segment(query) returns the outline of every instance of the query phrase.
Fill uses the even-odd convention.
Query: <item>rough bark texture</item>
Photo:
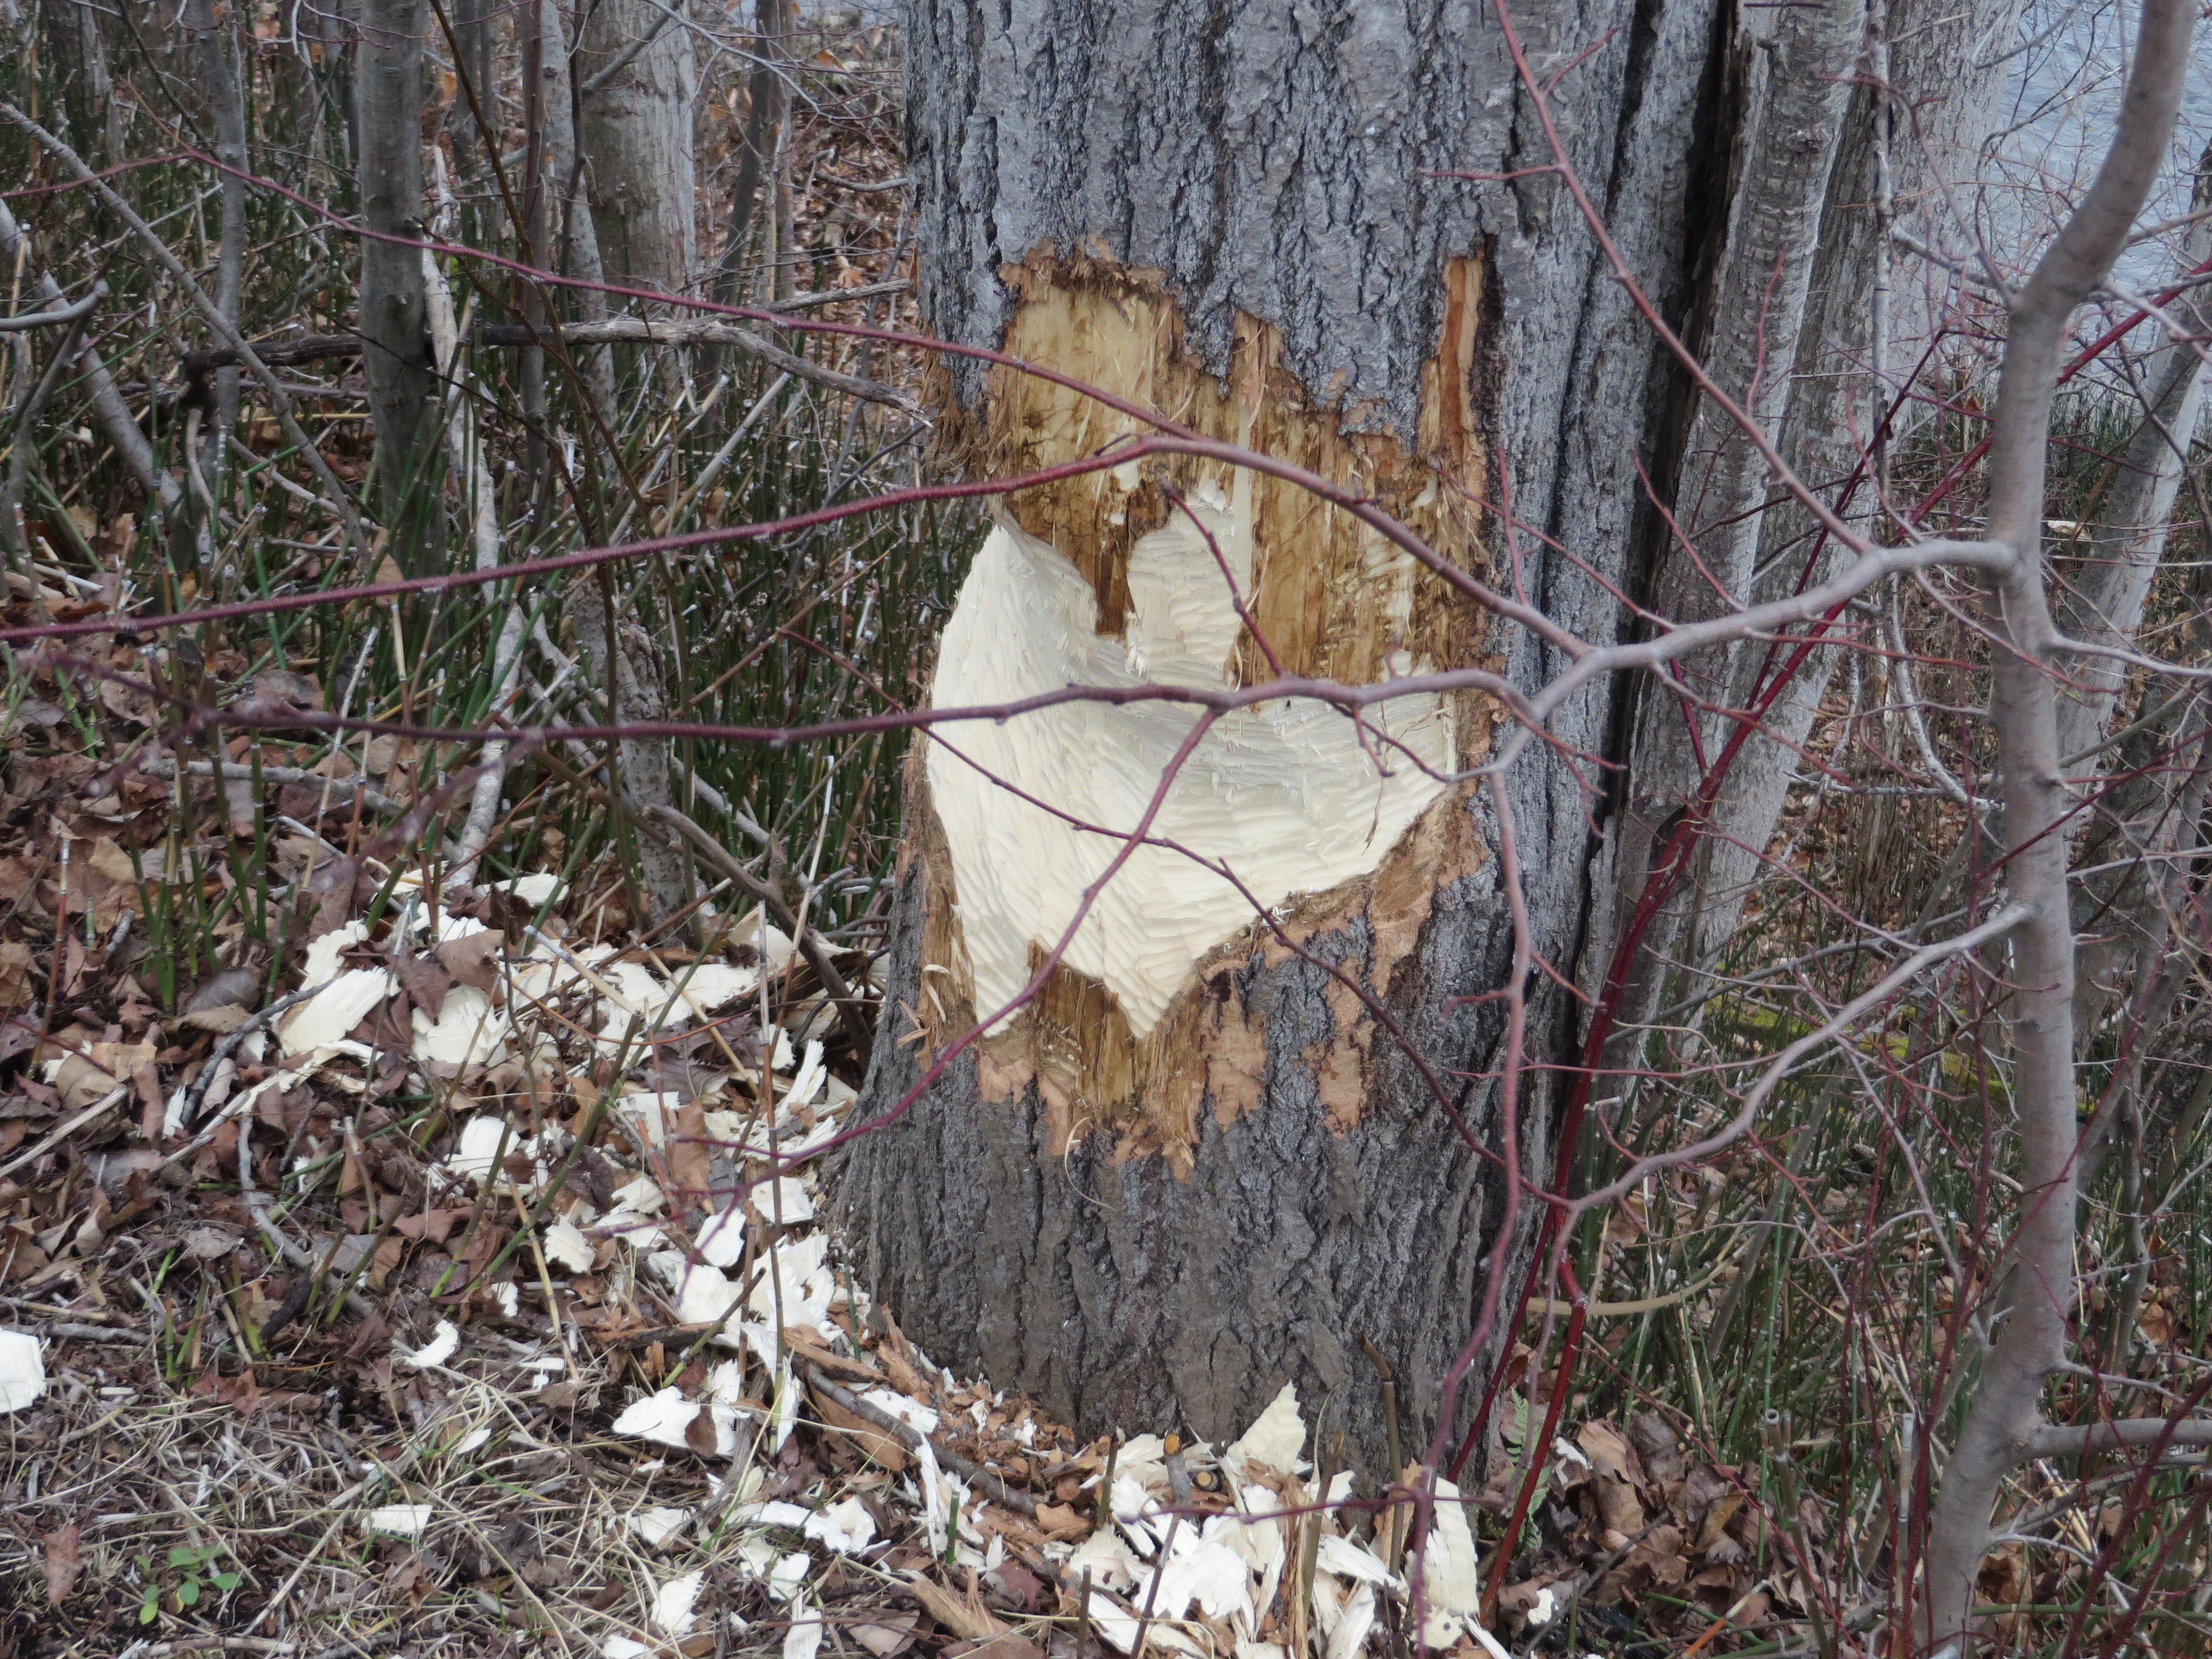
[[[1515,550],[1528,592],[1586,638],[1613,640],[1640,508],[1635,461],[1671,413],[1652,345],[1554,179],[1492,184],[1436,178],[1437,169],[1493,173],[1548,163],[1486,4],[1243,5],[915,3],[908,12],[910,148],[927,315],[950,338],[1019,350],[1372,492],[1455,561],[1511,581],[1504,541],[1480,504],[1509,491],[1516,516],[1593,562],[1594,574],[1525,535]],[[1382,1464],[1378,1395],[1358,1338],[1370,1337],[1403,1378],[1413,1445],[1436,1425],[1438,1378],[1470,1330],[1496,1239],[1497,1169],[1461,1144],[1419,1070],[1361,999],[1257,927],[1208,952],[1152,1036],[1136,1041],[1096,986],[1059,975],[1034,1012],[957,1059],[896,1125],[858,1143],[842,1176],[872,1285],[936,1360],[1031,1389],[1085,1427],[1238,1432],[1287,1379],[1312,1402],[1334,1389],[1351,1457]],[[1449,793],[1364,878],[1290,906],[1289,936],[1375,998],[1494,1152],[1496,1009],[1455,1001],[1498,987],[1511,945],[1488,805]],[[1517,9],[1539,70],[1589,48],[1561,90],[1576,161],[1646,289],[1676,317],[1688,299],[1700,102],[1711,100],[1715,15],[1707,0]],[[1251,607],[1290,666],[1377,679],[1395,648],[1431,661],[1487,661],[1530,687],[1561,666],[1552,649],[1406,582],[1399,627],[1376,629],[1377,576],[1332,513],[1270,541],[1261,501]],[[917,790],[899,896],[888,1016],[866,1103],[889,1109],[963,1027],[958,905],[926,795]],[[1538,948],[1569,975],[1606,930],[1588,781],[1540,750],[1515,770],[1510,792]],[[1050,388],[966,368],[951,374],[952,441],[978,468],[1066,459],[1134,428],[1073,406]],[[1167,514],[1159,487],[1179,473],[1022,493],[1007,514],[1060,549],[1095,586],[1102,634],[1117,629],[1130,541]],[[1558,722],[1566,743],[1602,753],[1616,725],[1610,686],[1577,700]],[[1571,1016],[1540,982],[1534,1024],[1545,1059],[1568,1045]],[[1486,748],[1492,712],[1472,698],[1458,712],[1462,753]],[[1548,1100],[1539,1085],[1522,1107],[1538,1148]],[[1247,683],[1263,673],[1247,640],[1234,666]]]
[[[1729,83],[1736,137],[1729,172],[1729,221],[1689,337],[1715,384],[1757,415],[1802,477],[1832,497],[1865,454],[1883,408],[1926,349],[1931,320],[1925,272],[1892,284],[1877,305],[1885,161],[1890,197],[1908,205],[1899,222],[1926,244],[1949,246],[1958,231],[1944,186],[1973,177],[2006,71],[1993,42],[2009,39],[2017,0],[1980,0],[1964,7],[1901,0],[1886,8],[1888,37],[1910,41],[1889,65],[1894,106],[1911,112],[1884,141],[1881,94],[1869,83],[1867,13],[1858,3],[1740,10]],[[1650,601],[1661,614],[1682,620],[1781,598],[1818,579],[1833,556],[1808,514],[1779,491],[1740,434],[1709,400],[1701,400],[1669,491],[1682,537],[1657,526]],[[1688,878],[1647,934],[1647,957],[1626,1011],[1632,1024],[1647,1014],[1673,963],[1704,963],[1731,938],[1797,769],[1796,754],[1826,686],[1833,653],[1818,652],[1768,710],[1707,811]],[[1657,839],[1696,796],[1705,763],[1721,754],[1737,723],[1647,680],[1639,696],[1620,866],[1629,900],[1642,890]],[[1775,664],[1766,642],[1751,641],[1686,662],[1681,684],[1716,711],[1748,708]],[[1877,501],[1869,479],[1840,504],[1848,520],[1871,523]]]
[[[359,147],[358,178],[365,228],[360,309],[365,371],[377,435],[378,479],[385,522],[397,526],[411,493],[423,496],[418,476],[428,456],[436,385],[430,356],[424,273],[419,249],[377,240],[378,236],[420,238],[422,191],[421,141],[422,33],[430,15],[422,0],[367,0],[362,8],[355,92]],[[395,536],[395,543],[416,563],[436,544],[429,535]]]
[[[575,70],[586,87],[580,136],[587,161],[589,194],[604,265],[620,281],[678,292],[688,285],[696,258],[692,108],[696,76],[690,32],[648,0],[599,0],[588,9]],[[612,77],[594,86],[595,77],[609,69]]]

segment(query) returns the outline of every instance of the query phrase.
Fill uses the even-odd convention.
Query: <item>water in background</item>
[[[2015,278],[2031,265],[2096,171],[2112,132],[2140,10],[2118,0],[2027,0],[2013,52],[2014,72],[1988,185],[1979,195],[1980,220],[1999,262]],[[2212,135],[2212,30],[2200,21],[2195,38],[2195,60],[2167,167],[2143,217],[2146,225],[2188,213],[2194,171]],[[2179,229],[2129,249],[2115,270],[2116,282],[2140,293],[2166,285],[2182,268],[2182,233]],[[2136,345],[2154,343],[2148,325]]]

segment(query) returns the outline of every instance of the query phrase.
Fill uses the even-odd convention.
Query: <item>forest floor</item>
[[[20,701],[0,821],[0,1322],[2,1655],[666,1653],[1019,1658],[1135,1649],[1272,1659],[1310,1638],[1334,1659],[1374,1642],[1411,1650],[1404,1510],[1293,1516],[1317,1496],[1305,1419],[1290,1395],[1232,1446],[1177,1445],[1168,1431],[1086,1443],[1029,1403],[934,1367],[851,1279],[809,1153],[849,1127],[860,1075],[853,1044],[793,940],[752,913],[707,925],[687,944],[633,925],[620,866],[463,884],[379,829],[374,808],[413,787],[396,751],[374,772],[267,751],[264,776],[188,787],[94,758],[72,735],[63,670],[49,702]],[[1657,1415],[1570,1426],[1547,1456],[1545,1547],[1517,1565],[1487,1631],[1476,1616],[1498,1518],[1510,1504],[1527,1401],[1518,1392],[1489,1489],[1437,1511],[1422,1586],[1431,1643],[1473,1659],[1494,1645],[1638,1649],[1624,1601],[1676,1648],[1717,1620],[1748,1627],[1767,1613],[1735,1473],[1688,1461]],[[155,878],[181,805],[198,817],[203,892],[234,899],[211,927],[232,966],[161,984],[179,882]],[[265,672],[251,694],[317,702],[313,680]],[[110,696],[100,717],[126,723],[151,711]],[[836,964],[865,987],[869,961],[855,950]]]

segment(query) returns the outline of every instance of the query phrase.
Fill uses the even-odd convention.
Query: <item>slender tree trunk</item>
[[[214,301],[226,319],[238,321],[243,269],[247,130],[235,24],[218,21],[211,0],[191,0],[185,27],[194,38],[203,94],[213,115],[217,160],[230,170],[221,179],[221,240]],[[196,459],[199,484],[208,494],[198,507],[207,517],[202,543],[202,560],[221,542],[220,506],[225,498],[229,443],[237,426],[240,370],[226,366],[215,372],[213,406],[207,411],[204,443]],[[217,573],[204,568],[202,581],[212,586]]]
[[[2033,913],[2013,936],[2008,1013],[2012,1042],[2011,1101],[2021,1145],[2021,1218],[2012,1241],[2012,1304],[1988,1353],[1929,1516],[1923,1611],[1911,1636],[1926,1645],[1972,1639],[1971,1613],[1998,1489],[2007,1472],[2036,1451],[2045,1382],[2067,1358],[2069,1321],[2075,1316],[2078,1182],[2074,996],[2075,964],[2063,826],[2069,805],[2062,773],[2055,678],[2060,664],[2046,594],[2043,540],[2046,448],[2060,356],[2073,312],[2107,276],[2166,155],[2186,70],[2196,8],[2191,0],[2148,0],[2143,11],[2117,133],[2094,183],[2011,304],[2011,319],[1992,425],[1988,538],[2014,551],[2012,573],[1991,580],[1987,609],[1992,636],[1990,712],[2002,774],[2007,884]]]
[[[589,11],[575,67],[584,88],[580,137],[589,164],[590,198],[605,266],[625,283],[678,292],[688,287],[696,260],[693,143],[694,55],[690,31],[650,0],[598,0]]]
[[[696,258],[692,145],[693,53],[688,31],[647,0],[597,0],[575,58],[588,200],[575,204],[595,228],[597,257],[605,280],[617,284],[677,291],[687,288]],[[625,614],[621,627],[611,626],[602,584],[618,580],[615,574],[586,571],[571,586],[577,637],[617,724],[631,725],[667,718],[667,644]],[[621,788],[640,820],[634,842],[649,901],[657,917],[688,904],[695,890],[690,855],[648,823],[653,811],[672,807],[669,744],[665,738],[631,738],[616,745]],[[602,407],[611,422],[616,407],[609,396]],[[603,347],[593,354],[602,366],[611,359]],[[646,374],[672,366],[647,362]]]
[[[1237,1433],[1288,1380],[1347,1427],[1347,1453],[1372,1472],[1386,1461],[1370,1340],[1395,1367],[1415,1446],[1437,1425],[1440,1382],[1516,1239],[1500,1239],[1498,1066],[1514,933],[1492,800],[1437,778],[1490,752],[1499,711],[1474,695],[1389,705],[1379,769],[1339,714],[1313,703],[1225,719],[1197,743],[1152,830],[1231,868],[1247,892],[1164,848],[1136,852],[1054,963],[1081,894],[1139,823],[1194,720],[1164,705],[946,727],[916,751],[885,1015],[864,1106],[888,1112],[943,1066],[898,1121],[854,1144],[840,1185],[872,1287],[934,1359],[1036,1394],[1085,1428]],[[1529,593],[1584,638],[1617,638],[1640,489],[1635,463],[1675,412],[1653,345],[1554,178],[1464,182],[1549,162],[1487,6],[1295,3],[1047,5],[914,0],[906,43],[924,314],[941,335],[1043,364],[1377,499],[1450,562]],[[1128,466],[1006,496],[945,634],[933,696],[942,707],[1091,682],[1246,685],[1283,670],[1364,684],[1419,666],[1491,662],[1525,688],[1560,668],[1554,649],[1486,616],[1344,513],[1273,477],[1181,458]],[[1516,8],[1532,52],[1575,54],[1573,149],[1632,270],[1674,318],[1691,301],[1701,198],[1686,187],[1718,110],[1713,8],[1691,1],[1591,12]],[[1584,780],[1554,754],[1516,764],[1504,795],[1523,872],[1533,948],[1565,976],[1606,946]],[[973,473],[1001,475],[1079,458],[1148,427],[1048,382],[955,362],[942,430]],[[1577,1021],[1547,975],[1529,976],[1531,1060],[1564,1059]],[[1618,714],[1611,685],[1571,702],[1554,725],[1569,748],[1602,753]],[[1546,1147],[1549,1073],[1522,1079],[1523,1146]],[[956,1054],[953,1046],[1047,969],[1036,1002]],[[1485,509],[1510,497],[1519,535]]]
[[[586,187],[585,161],[579,150],[571,35],[558,0],[538,0],[538,112],[543,126],[540,152],[544,173],[538,193],[541,213],[532,246],[546,267],[579,279],[584,286],[575,290],[577,307],[586,321],[604,321],[609,312],[607,298],[599,287],[607,281],[597,225]],[[614,386],[608,353],[601,347],[580,354],[577,361],[589,393],[599,403],[601,419],[615,418]]]
[[[489,0],[455,0],[452,15],[457,86],[447,115],[459,193],[466,205],[459,233],[486,248],[497,245],[505,215],[495,175],[506,132],[501,95],[496,25],[502,9]],[[528,33],[518,18],[517,39]]]
[[[2193,699],[2172,699],[2165,712],[2148,710],[2136,735],[2102,749],[2129,672],[2118,658],[2087,656],[2077,662],[2057,710],[2062,767],[2094,805],[2076,839],[2076,861],[2097,872],[2077,881],[2074,910],[2079,934],[2075,1017],[2077,1031],[2096,1032],[2132,987],[2135,1004],[2124,1017],[2134,1031],[2119,1087],[2084,1143],[2081,1178],[2085,1188],[2116,1125],[2134,1116],[2143,1055],[2181,988],[2179,971],[2163,966],[2202,809],[2203,712]],[[2130,370],[2142,410],[2087,536],[2087,553],[2058,603],[2060,629],[2070,638],[2116,647],[2133,647],[2172,538],[2175,512],[2203,410],[2205,367],[2198,342],[2167,339]],[[2212,328],[2212,311],[2200,289],[2186,289],[2165,309],[2173,328],[2200,337]],[[2212,253],[2212,229],[2200,223],[2184,240],[2179,274],[2185,276]],[[2212,208],[2212,148],[2199,159],[2192,209]]]
[[[792,22],[786,0],[757,0],[754,50],[758,60],[748,81],[748,110],[728,225],[718,264],[716,293],[724,303],[735,303],[741,292],[740,276],[755,219],[762,180],[779,150],[787,116],[788,92],[778,68],[783,63]]]
[[[158,467],[152,446],[97,351],[88,343],[80,345],[76,368],[83,375],[91,406],[103,432],[131,477],[158,511],[173,514],[182,507],[182,489],[176,477]],[[69,298],[57,282],[33,260],[21,228],[3,199],[0,199],[0,263],[11,271],[21,271],[25,293],[34,296],[42,307],[58,307]]]
[[[110,163],[121,159],[121,130],[98,6],[90,0],[61,0],[42,8],[47,24],[49,60],[61,70],[59,87],[67,138],[81,154]]]
[[[2193,338],[2166,339],[2131,370],[2142,403],[2142,416],[2100,509],[2084,568],[2059,608],[2063,629],[2072,638],[2119,647],[2132,644],[2171,535],[2175,507],[2203,413],[2205,381],[2204,337],[2212,329],[2212,307],[2203,287],[2190,287],[2164,309],[2173,327]],[[2091,657],[2082,663],[2060,706],[2060,749],[2069,760],[2104,736],[2128,671],[2123,661]],[[2185,240],[2179,275],[2185,277],[2212,254],[2212,226],[2199,222]],[[2212,211],[2212,147],[2199,158],[2191,210]]]
[[[381,514],[405,568],[422,574],[442,558],[440,539],[430,529],[436,503],[426,485],[433,440],[437,384],[430,356],[423,268],[419,248],[404,245],[422,237],[422,59],[423,32],[431,15],[423,0],[362,0],[355,86],[359,182],[365,230],[360,310],[364,369],[376,431]]]

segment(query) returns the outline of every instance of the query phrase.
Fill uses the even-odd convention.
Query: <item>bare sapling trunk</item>
[[[787,0],[757,0],[754,48],[756,61],[747,83],[748,105],[729,219],[718,264],[716,294],[724,303],[734,303],[740,295],[742,271],[755,227],[762,181],[781,149],[788,112],[788,88],[784,79],[787,40],[795,19]]]
[[[2098,512],[2081,578],[2062,604],[2061,617],[2068,637],[2095,644],[2124,647],[2133,642],[2172,533],[2175,507],[2203,408],[2206,377],[2204,336],[2212,330],[2212,311],[2203,286],[2191,283],[2165,308],[2165,325],[2176,333],[2130,370],[2141,392],[2142,416]],[[2060,702],[2060,743],[2067,765],[2103,737],[2128,672],[2125,663],[2114,657],[2089,656],[2075,668]],[[2180,274],[2185,280],[2212,252],[2212,226],[2200,222],[2184,240]],[[2212,148],[2199,159],[2191,207],[2197,213],[2212,210]]]
[[[544,268],[580,279],[574,301],[586,321],[605,321],[610,308],[602,288],[606,279],[596,222],[585,185],[584,161],[578,149],[575,87],[569,33],[559,0],[531,0],[532,20],[536,29],[535,107],[539,126],[536,139],[540,173],[532,182],[534,213],[531,238],[532,252]],[[598,405],[598,419],[611,419],[616,407],[610,356],[603,347],[580,353],[575,360],[586,392]],[[588,424],[592,412],[580,410],[580,416]]]
[[[66,120],[66,137],[82,152],[112,164],[123,159],[123,105],[116,99],[101,19],[101,8],[92,0],[59,0],[58,3],[40,7],[48,26],[49,62],[61,71],[61,100]]]
[[[220,179],[220,243],[214,301],[224,317],[234,325],[238,319],[243,270],[247,126],[234,11],[230,22],[219,21],[211,0],[191,0],[185,11],[185,27],[194,41],[204,97],[214,118],[216,158],[227,170]],[[230,445],[238,419],[240,369],[227,365],[215,372],[213,404],[204,412],[204,442],[185,458],[192,475],[194,504],[201,521],[198,540],[204,591],[216,592],[222,578],[212,564],[224,536],[221,519]]]
[[[2162,953],[2168,933],[2170,886],[2163,873],[2132,861],[2148,837],[2168,844],[2194,827],[2174,817],[2177,803],[2191,787],[2194,761],[2185,743],[2197,714],[2191,699],[2166,699],[2164,708],[2148,708],[2133,735],[2105,742],[2128,676],[2128,663],[2119,655],[2087,655],[2077,660],[2059,697],[2061,763],[2094,807],[2075,839],[2081,863],[2110,867],[2079,883],[2075,913],[2092,924],[2078,944],[2076,1028],[2085,1035],[2097,1032],[2128,982],[2141,989],[2150,981],[2137,971]],[[2176,506],[2203,412],[2206,374],[2201,339],[2212,329],[2212,310],[2199,287],[2186,286],[2164,309],[2163,325],[2173,334],[2129,369],[2142,414],[2091,521],[2075,531],[2084,556],[2060,602],[2060,625],[2068,638],[2120,651],[2134,645],[2172,538]],[[2185,281],[2212,252],[2212,230],[2200,222],[2183,240],[2179,275]],[[2120,1114],[2100,1121],[2085,1152],[2085,1175],[2130,1105],[2123,1098]],[[2193,209],[2212,208],[2212,149],[2199,160]],[[2135,757],[2178,744],[2175,766],[2137,765]]]
[[[82,374],[94,416],[130,477],[157,511],[167,514],[180,510],[184,494],[178,478],[158,465],[152,446],[95,348],[81,339],[74,368]],[[22,274],[22,292],[43,309],[60,308],[70,303],[64,290],[33,258],[22,230],[4,200],[0,198],[0,264]]]
[[[688,288],[696,260],[692,106],[696,79],[690,30],[666,9],[648,0],[599,0],[591,9],[574,65],[581,115],[579,133],[599,259],[607,280],[617,285],[679,292]],[[608,629],[598,573],[586,572],[573,590],[580,638],[617,724],[631,725],[667,717],[668,643],[634,622]],[[655,914],[665,915],[688,904],[694,890],[690,854],[668,840],[652,814],[673,807],[669,744],[663,738],[623,739],[617,748],[622,793],[638,816],[632,841]],[[677,372],[672,358],[645,365],[645,374]],[[603,407],[610,422],[618,413],[610,399]]]
[[[435,434],[437,381],[430,355],[425,282],[421,251],[422,198],[422,143],[423,33],[431,15],[423,0],[363,0],[354,88],[359,151],[357,173],[363,217],[360,312],[364,368],[377,434],[377,472],[382,520],[392,537],[392,549],[409,574],[428,574],[442,561],[434,498],[427,483]]]
[[[2069,811],[2055,680],[2066,665],[2046,601],[2043,524],[2046,445],[2061,353],[2073,313],[2112,269],[2166,155],[2187,71],[2195,9],[2189,0],[2146,0],[2117,134],[2092,186],[2022,289],[2014,297],[1993,424],[1989,489],[1989,539],[2010,550],[2010,571],[1990,579],[1987,617],[1992,657],[1990,710],[1999,751],[2007,883],[2028,915],[2011,937],[2012,1098],[2021,1143],[2021,1211],[2013,1242],[2009,1309],[1986,1356],[1929,1514],[1921,1636],[1929,1645],[1971,1639],[1970,1616],[2000,1484],[2010,1468],[2057,1441],[2040,1413],[2044,1383],[2068,1357],[2068,1325],[2075,1310],[2076,1093],[2073,997],[2075,965],[2063,822]]]
[[[693,137],[696,76],[690,31],[666,9],[648,0],[599,0],[589,10],[575,66],[582,81],[580,141],[588,161],[589,192],[602,259],[607,270],[623,284],[682,293],[690,282],[696,259]]]
[[[533,0],[529,22],[536,32],[526,57],[535,122],[531,247],[543,265],[580,278],[576,301],[587,321],[606,319],[605,270],[577,143],[575,88],[567,26],[558,0]],[[601,584],[612,580],[607,571],[585,570],[568,585],[567,610],[578,648],[605,700],[608,718],[617,725],[654,719],[665,712],[665,695],[649,646],[634,623],[618,627]],[[654,836],[637,838],[652,908],[662,911],[689,901],[690,873],[688,860]],[[609,755],[618,794],[630,795],[641,778],[650,799],[666,803],[665,744],[648,740],[616,743]],[[609,353],[597,346],[574,356],[580,383],[567,388],[583,401],[576,411],[580,424],[594,428],[615,416],[616,392]],[[540,441],[547,418],[543,351],[534,347],[525,368],[537,381],[526,386]],[[545,323],[542,288],[529,295],[536,322]],[[636,752],[641,747],[659,757],[659,768]],[[641,817],[645,801],[632,807],[633,817]]]

